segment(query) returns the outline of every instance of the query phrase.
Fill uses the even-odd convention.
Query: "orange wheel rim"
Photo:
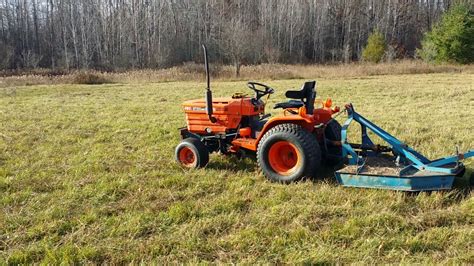
[[[269,153],[269,157],[268,159],[269,163],[275,172],[280,175],[289,175],[296,170],[299,166],[301,158],[300,154],[298,150],[295,145],[287,141],[278,141],[270,147]]]
[[[188,167],[192,167],[194,164],[196,160],[196,157],[194,153],[190,148],[186,147],[183,147],[179,152],[179,160],[184,166]]]

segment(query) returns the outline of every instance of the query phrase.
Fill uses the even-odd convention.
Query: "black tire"
[[[259,142],[257,150],[257,161],[259,167],[268,179],[275,182],[288,183],[298,181],[306,177],[310,178],[315,176],[316,172],[319,168],[321,160],[321,151],[315,136],[298,125],[294,124],[280,124],[269,130]],[[269,159],[269,155],[271,147],[278,142],[289,143],[297,150],[298,164],[293,167],[290,172],[283,174],[273,168]]]
[[[456,174],[456,177],[463,177],[466,171],[466,169],[464,166],[463,168],[460,172]]]
[[[328,165],[332,166],[337,165],[342,162],[342,147],[333,145],[331,143],[327,143],[327,150],[325,156],[325,163]],[[328,123],[325,129],[325,138],[331,141],[341,141],[341,134],[342,126],[335,120],[333,120],[329,123]]]
[[[209,161],[209,152],[207,148],[200,140],[193,138],[188,138],[183,140],[182,140],[175,150],[175,158],[178,163],[187,168],[202,168],[206,166]],[[183,161],[181,156],[183,152],[188,152],[192,150],[193,161]]]

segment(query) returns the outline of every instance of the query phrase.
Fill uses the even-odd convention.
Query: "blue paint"
[[[357,173],[352,173],[344,172],[344,169],[336,172],[336,179],[344,186],[387,189],[409,191],[440,190],[451,189],[455,175],[463,171],[465,167],[459,160],[474,157],[474,149],[468,152],[431,161],[424,156],[371,122],[353,110],[355,109],[350,105],[346,107],[349,117],[342,127],[341,138],[342,136],[342,153],[343,157],[348,159],[349,165],[354,165],[358,166]],[[361,137],[363,147],[375,147],[367,132],[369,130],[388,143],[394,154],[393,161],[397,158],[401,165],[401,170],[397,176],[383,175],[372,175],[361,171],[364,166],[367,157],[375,157],[381,154],[374,151],[365,151],[363,156],[359,154],[347,140],[347,130],[352,122],[360,123],[362,136]]]
[[[433,173],[431,176],[409,177],[402,177],[378,175],[367,175],[361,174],[357,175],[338,171],[336,175],[337,180],[346,187],[372,188],[405,191],[421,191],[444,190],[451,189],[454,179],[454,175],[441,175]]]

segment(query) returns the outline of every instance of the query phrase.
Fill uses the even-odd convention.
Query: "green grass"
[[[271,184],[257,171],[255,163],[248,159],[243,161],[213,155],[207,169],[188,171],[181,169],[173,160],[174,147],[179,141],[178,128],[185,124],[181,101],[204,96],[204,83],[174,82],[151,84],[113,84],[96,86],[76,85],[37,86],[0,88],[0,263],[111,262],[196,262],[209,261],[226,262],[391,263],[474,263],[474,194],[468,186],[474,167],[473,159],[466,161],[468,170],[465,176],[456,180],[456,188],[449,192],[415,193],[343,188],[329,175],[321,180],[288,185]],[[330,96],[339,106],[351,101],[359,112],[431,158],[454,153],[456,145],[465,150],[474,148],[474,74],[442,74],[401,75],[319,80],[318,94],[323,98]],[[222,82],[213,84],[215,96],[226,96],[237,91],[248,92],[244,82]],[[283,99],[284,90],[302,85],[303,80],[269,81],[277,90],[268,109],[276,102]]]

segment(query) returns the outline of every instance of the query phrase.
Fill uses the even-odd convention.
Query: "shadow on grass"
[[[250,156],[244,159],[240,159],[234,156],[223,156],[223,158],[218,160],[211,160],[207,167],[211,169],[237,172],[242,171],[248,173],[257,173],[258,170],[255,156]],[[455,201],[458,202],[469,196],[474,187],[474,169],[467,169],[467,170],[463,177],[456,177],[454,181],[453,187],[449,192]],[[338,186],[340,185],[335,177],[335,171],[339,170],[343,165],[331,166],[322,166],[318,172],[315,178],[312,179],[313,183],[324,181],[333,185]],[[405,192],[407,196],[414,197],[418,196],[421,193],[426,193],[430,194],[435,191],[425,191],[423,192]]]
[[[454,180],[453,186],[453,190],[457,190],[462,197],[466,197],[470,195],[470,194],[474,189],[474,169],[466,168],[466,170],[465,174],[461,177],[456,177]]]
[[[245,172],[250,173],[254,172],[255,174],[259,170],[257,164],[255,156],[249,156],[244,159],[240,159],[235,156],[228,155],[230,156],[221,155],[223,158],[216,160],[211,159],[206,168],[217,170],[222,170],[236,172],[242,171]],[[334,172],[341,167],[322,166],[319,170],[315,178],[311,179],[314,183],[322,181],[322,180],[332,184],[339,185],[335,178]]]
[[[248,173],[255,173],[259,170],[256,161],[255,155],[249,154],[246,158],[242,159],[232,155],[219,155],[211,159],[207,167],[211,169],[237,172],[242,171]],[[469,195],[474,188],[474,169],[467,168],[463,177],[456,177],[454,181],[453,188],[449,191],[455,191],[462,195]],[[311,179],[315,183],[323,181],[336,185],[339,185],[335,177],[335,172],[344,166],[341,164],[334,166],[329,166],[322,163],[322,167],[318,171],[315,178]],[[407,194],[419,194],[419,192],[407,192]]]
[[[255,158],[250,158],[240,159],[235,156],[231,155],[219,155],[220,159],[216,160],[211,159],[207,167],[208,168],[216,170],[223,170],[236,172],[240,171],[249,172],[253,172],[257,170],[257,166]]]
[[[323,165],[319,170],[317,174],[315,179],[313,179],[313,182],[315,182],[323,180],[331,184],[338,185],[340,185],[336,179],[335,176],[335,172],[343,167],[340,165],[333,166]]]

